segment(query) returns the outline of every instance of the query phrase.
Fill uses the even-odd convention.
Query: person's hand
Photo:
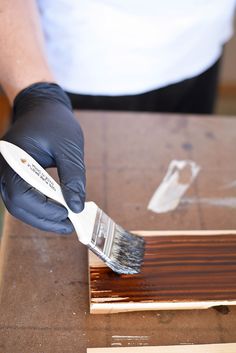
[[[57,166],[62,191],[65,199],[72,211],[79,212],[83,210],[85,198],[85,170],[83,158],[83,135],[79,124],[74,117],[69,99],[62,89],[58,85],[51,83],[36,83],[20,92],[15,98],[13,108],[13,125],[2,139],[15,144],[20,147],[28,153],[44,168]],[[0,156],[0,189],[2,197],[6,207],[11,214],[25,222],[38,228],[44,230],[62,233],[68,233],[72,231],[73,227],[67,216],[67,211],[64,207],[49,199],[31,187],[14,172]]]

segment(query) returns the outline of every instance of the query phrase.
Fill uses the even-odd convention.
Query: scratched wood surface
[[[236,304],[236,231],[230,234],[224,233],[214,235],[214,232],[209,235],[205,232],[199,232],[199,235],[192,235],[188,234],[182,235],[161,235],[161,232],[149,232],[145,232],[145,254],[141,272],[136,275],[117,275],[91,253],[89,257],[90,301],[90,313],[108,313],[125,311],[171,309],[193,309],[205,308],[218,305]]]
[[[236,138],[236,118],[196,117],[164,114],[93,112],[79,112],[78,117],[85,133],[85,150],[87,170],[87,200],[93,200],[116,221],[127,229],[163,230],[236,229],[235,205],[236,191],[234,184],[236,173],[235,144]],[[0,352],[7,353],[86,353],[87,347],[148,346],[236,342],[236,306],[221,306],[216,309],[202,310],[174,310],[126,312],[114,314],[89,315],[88,264],[87,249],[77,241],[75,234],[71,236],[62,236],[37,230],[22,223],[7,214],[5,218],[3,236],[0,252]],[[147,204],[154,191],[162,180],[172,159],[184,160],[191,159],[201,166],[200,173],[184,196],[183,201],[175,211],[162,214],[156,214],[147,210]]]
[[[165,346],[147,347],[129,347],[95,348],[87,349],[87,353],[144,353],[236,353],[236,343],[227,343],[225,344],[216,344],[194,345]]]

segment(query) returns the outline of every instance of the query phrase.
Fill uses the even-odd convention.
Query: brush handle
[[[24,180],[33,187],[46,196],[64,206],[68,211],[68,217],[71,221],[74,227],[80,241],[85,244],[89,244],[92,236],[92,232],[93,224],[91,224],[91,216],[96,214],[97,206],[92,202],[86,202],[84,210],[78,214],[73,212],[68,206],[63,196],[60,185],[48,174],[45,169],[41,167],[37,161],[33,159],[30,155],[19,147],[11,143],[1,140],[0,143],[0,152],[11,168]]]

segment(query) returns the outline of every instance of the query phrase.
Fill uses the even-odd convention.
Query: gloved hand
[[[11,142],[20,147],[30,154],[39,164],[45,168],[57,166],[61,186],[64,197],[69,207],[75,212],[81,212],[84,206],[85,196],[85,170],[83,158],[83,135],[79,124],[74,117],[69,99],[62,89],[58,85],[50,83],[35,83],[22,91],[15,97],[13,108],[13,125],[2,139]],[[72,231],[73,227],[67,216],[67,211],[64,207],[49,199],[31,187],[14,172],[0,156],[0,189],[4,203],[11,214],[25,222],[38,228],[44,230],[62,233],[68,233]]]

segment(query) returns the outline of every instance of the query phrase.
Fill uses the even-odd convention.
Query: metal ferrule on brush
[[[111,254],[112,248],[115,232],[116,225],[115,222],[113,222],[111,218],[106,215],[102,210],[98,208],[94,226],[94,228],[91,240],[89,245],[91,249],[93,249],[97,254],[99,256],[105,261],[109,261]]]

